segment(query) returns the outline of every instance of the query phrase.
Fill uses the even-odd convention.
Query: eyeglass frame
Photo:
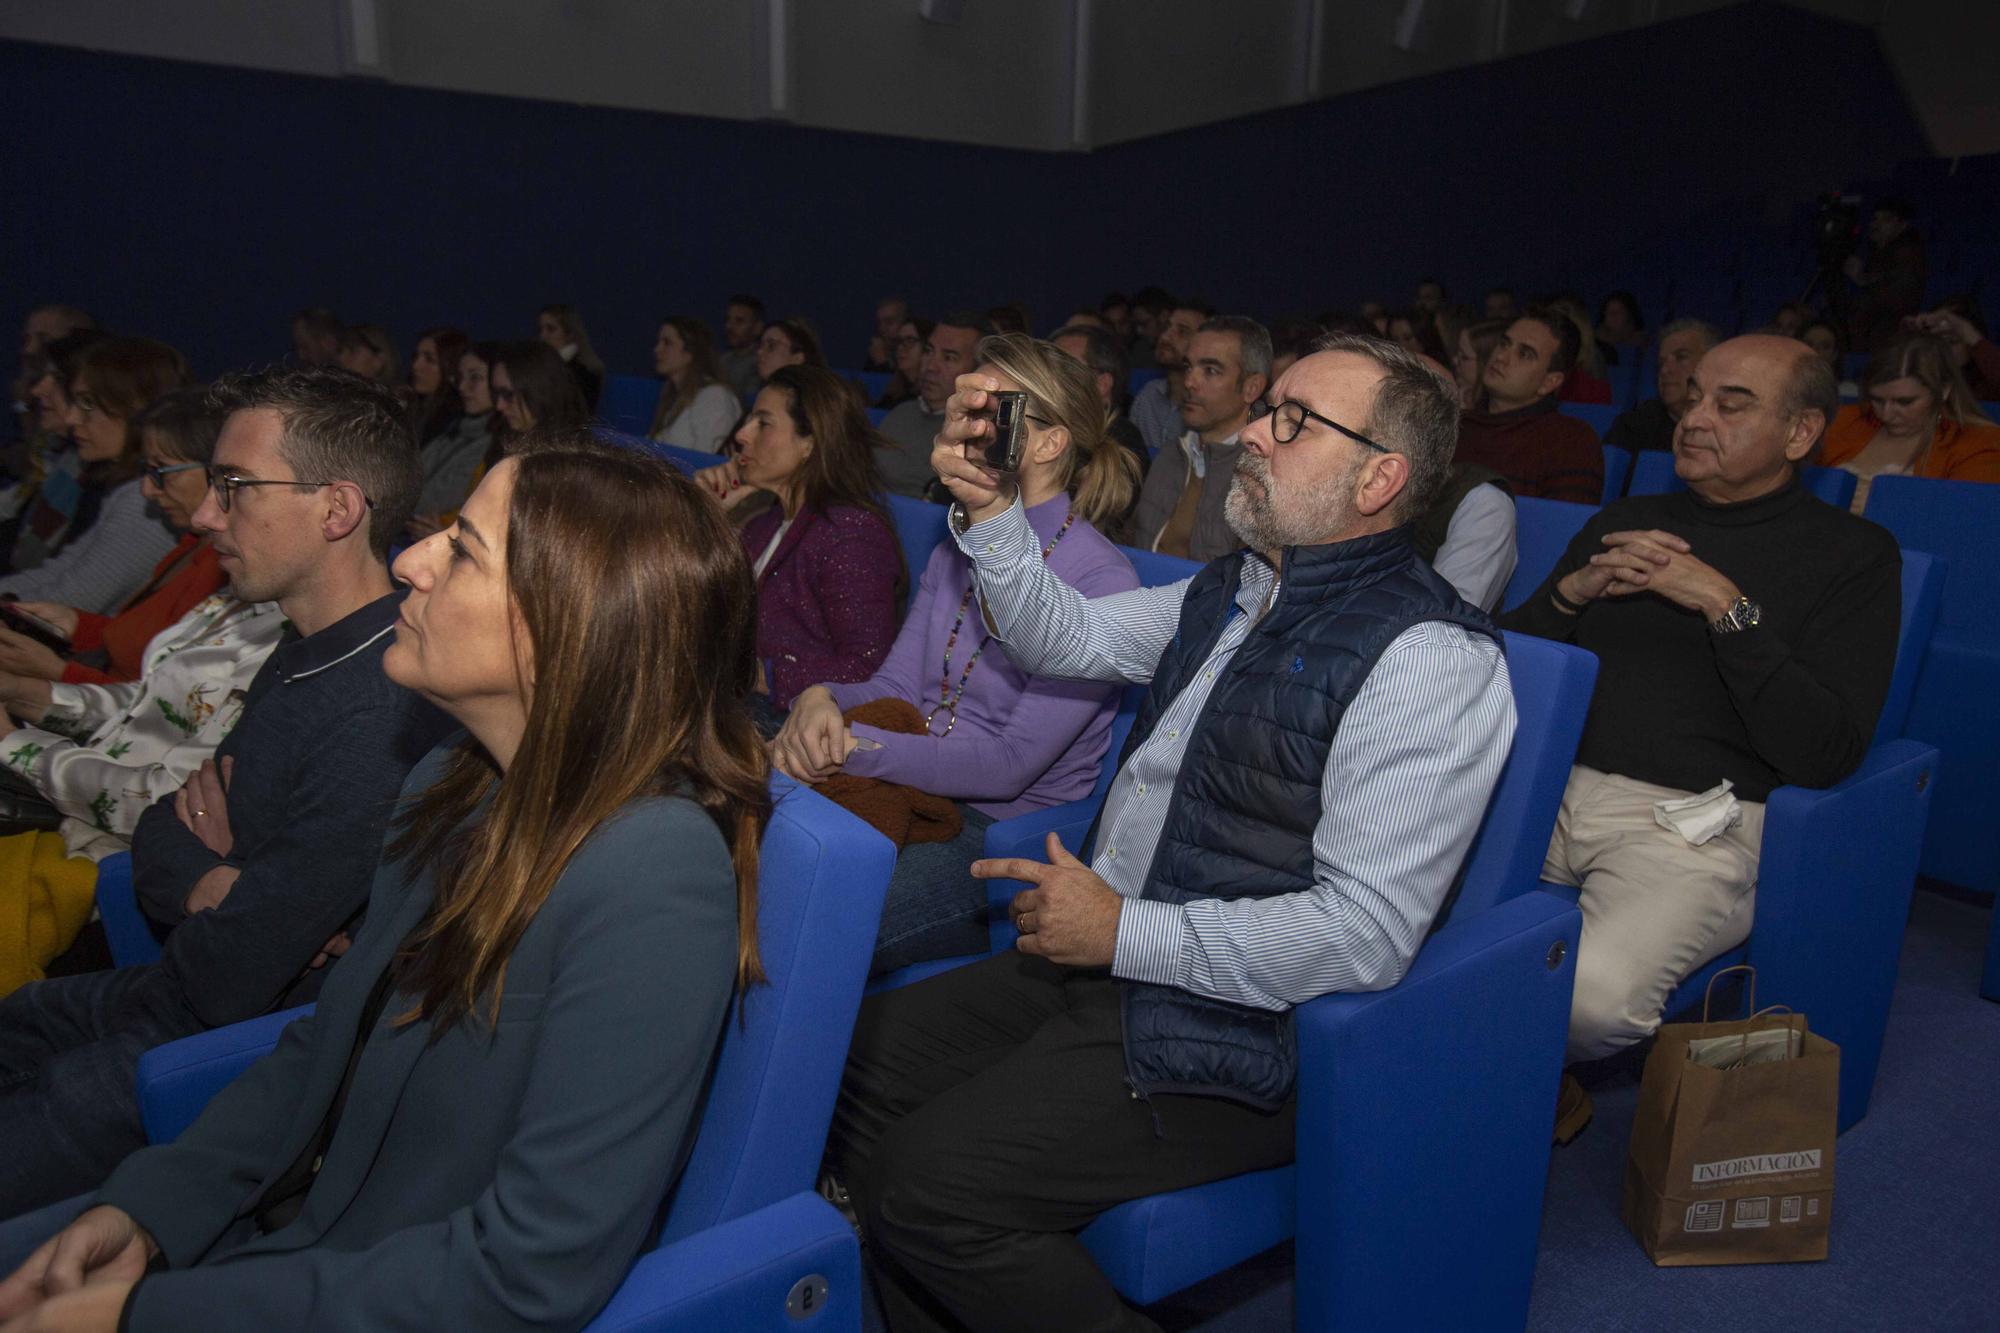
[[[316,481],[301,479],[267,479],[245,478],[229,474],[226,470],[211,467],[208,474],[209,486],[216,496],[218,506],[224,514],[231,512],[233,503],[232,492],[244,487],[280,485],[315,489],[325,487],[356,483],[337,481]],[[375,502],[363,491],[362,496],[367,509],[375,509]]]
[[[1286,399],[1272,406],[1270,411],[1273,444],[1286,445],[1296,441],[1308,420],[1317,421],[1370,450],[1384,454],[1392,454],[1397,452],[1317,412],[1295,399]],[[1300,414],[1297,423],[1288,435],[1281,435],[1281,425],[1286,407],[1296,408]]]
[[[157,489],[164,489],[166,476],[192,469],[202,469],[206,472],[210,465],[203,462],[183,462],[174,464],[148,465],[142,467],[141,473]]]

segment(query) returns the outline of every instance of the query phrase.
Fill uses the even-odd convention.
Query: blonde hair
[[[1095,372],[1051,343],[1017,333],[984,336],[977,345],[974,364],[988,366],[1014,380],[1028,395],[1033,413],[1067,429],[1070,439],[1062,485],[1070,492],[1074,509],[1082,519],[1101,529],[1122,519],[1137,492],[1140,480],[1137,459],[1105,434],[1111,417],[1097,394]]]

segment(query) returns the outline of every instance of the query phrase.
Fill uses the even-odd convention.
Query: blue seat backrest
[[[1525,600],[1552,571],[1563,552],[1584,524],[1598,510],[1592,506],[1534,497],[1520,497],[1515,500],[1517,564],[1501,600],[1502,608],[1511,610]]]
[[[913,595],[935,547],[947,536],[948,506],[899,495],[891,495],[887,497],[888,510],[906,561],[910,589]]]
[[[879,427],[889,414],[889,409],[877,407],[870,407],[865,410],[869,425]]]
[[[662,391],[662,381],[653,377],[615,375],[607,378],[600,396],[599,415],[606,424],[621,432],[634,435],[644,435],[650,426]]]
[[[1635,462],[1626,494],[1635,496],[1667,494],[1685,490],[1688,485],[1675,474],[1673,456],[1669,451],[1649,450],[1640,452]],[[1825,502],[1843,509],[1850,507],[1858,480],[1843,469],[1809,465],[1801,468],[1801,480],[1806,489]]]
[[[686,474],[692,475],[695,471],[718,465],[726,460],[720,455],[706,453],[674,446],[651,444],[651,450]]]
[[[1686,485],[1675,475],[1672,452],[1663,450],[1645,450],[1639,452],[1634,461],[1626,493],[1633,496],[1665,494],[1684,489]]]
[[[1602,450],[1604,462],[1604,485],[1600,503],[1607,503],[1624,495],[1632,464],[1632,454],[1623,448],[1611,445],[1603,445]]]
[[[895,859],[894,845],[864,823],[806,788],[774,775],[775,812],[762,843],[759,868],[758,943],[768,984],[754,986],[728,1017],[694,1149],[668,1207],[661,1241],[672,1241],[813,1187],[879,921],[882,894]]]
[[[1944,561],[1947,566],[1937,624],[1960,640],[2000,649],[2000,580],[1994,577],[1995,552],[2000,550],[2000,484],[1946,481],[1906,477],[1877,477],[1871,487],[1865,516],[1889,530],[1904,548],[1924,551]]]
[[[1597,657],[1585,650],[1512,632],[1504,632],[1517,720],[1513,746],[1464,865],[1450,913],[1475,914],[1538,885],[1556,815],[1588,710],[1598,668]]]
[[[843,377],[857,380],[863,387],[869,400],[873,402],[886,393],[895,373],[888,371],[859,371],[855,372],[842,372]]]
[[[1878,744],[1901,737],[1938,614],[1948,573],[1944,561],[1928,554],[1905,548],[1902,552],[1900,621],[1896,662],[1872,743]]]
[[[1128,546],[1118,546],[1119,551],[1126,556],[1133,566],[1143,587],[1155,587],[1166,586],[1194,576],[1203,566],[1194,561]]]
[[[1558,409],[1563,415],[1585,422],[1601,440],[1620,411],[1614,404],[1594,404],[1561,402]]]
[[[1128,374],[1128,392],[1136,396],[1148,383],[1164,377],[1164,371],[1156,368],[1132,369]]]

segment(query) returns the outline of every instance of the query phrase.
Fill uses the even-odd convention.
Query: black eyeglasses
[[[1284,400],[1271,409],[1273,443],[1281,445],[1290,443],[1298,437],[1308,419],[1317,421],[1346,437],[1374,451],[1387,454],[1393,451],[1362,434],[1342,425],[1294,400]]]
[[[212,470],[209,476],[210,485],[216,496],[219,507],[225,514],[231,511],[235,492],[240,488],[277,485],[311,489],[342,484],[334,481],[314,481],[287,479],[255,479],[243,478],[227,472]],[[364,504],[370,509],[374,508],[374,501],[363,493]]]
[[[143,468],[143,475],[157,489],[164,489],[164,480],[167,476],[190,470],[207,468],[207,464],[196,462],[187,462],[178,464],[150,465]]]

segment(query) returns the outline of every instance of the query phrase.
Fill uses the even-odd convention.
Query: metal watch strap
[[[1719,634],[1733,633],[1759,625],[1761,618],[1761,608],[1747,597],[1740,595],[1723,616],[1711,622],[1709,626],[1712,633]]]

